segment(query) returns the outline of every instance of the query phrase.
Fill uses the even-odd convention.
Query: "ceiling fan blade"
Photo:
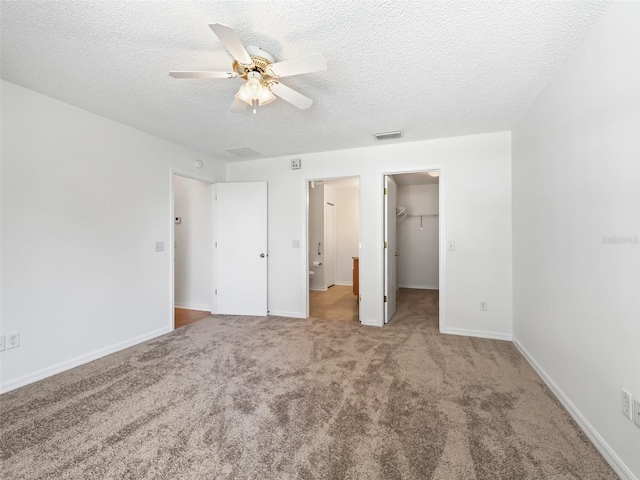
[[[241,41],[234,30],[230,27],[219,23],[209,25],[212,30],[231,54],[235,60],[244,65],[248,65],[252,64],[252,60]]]
[[[248,105],[248,104],[236,98],[234,98],[234,100],[229,110],[229,112],[234,113],[241,113],[245,110]]]
[[[202,71],[173,71],[168,74],[174,78],[233,78],[237,77],[237,73],[233,72]]]
[[[313,100],[286,86],[281,83],[275,82],[269,87],[272,93],[302,110],[309,108],[313,104]]]
[[[273,77],[284,77],[319,71],[327,69],[327,60],[320,54],[314,54],[304,57],[275,63],[270,65],[268,68]]]

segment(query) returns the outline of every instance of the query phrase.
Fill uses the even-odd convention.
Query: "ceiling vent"
[[[378,141],[383,140],[394,139],[403,137],[402,136],[402,132],[401,130],[397,130],[395,131],[383,132],[379,133],[375,133],[374,136]]]
[[[243,148],[242,148],[227,150],[227,151],[232,154],[242,158],[259,156],[261,155],[257,152],[247,147]]]

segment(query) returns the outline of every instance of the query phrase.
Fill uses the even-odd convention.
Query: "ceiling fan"
[[[319,71],[327,69],[327,61],[320,53],[292,60],[276,62],[270,54],[255,46],[249,46],[245,48],[234,30],[230,27],[219,23],[208,25],[227,49],[234,59],[232,71],[170,71],[170,76],[176,78],[233,78],[240,77],[246,81],[240,88],[229,111],[236,113],[244,111],[248,105],[253,107],[253,113],[256,113],[256,107],[269,104],[278,97],[303,110],[312,106],[313,100],[279,82],[279,78]]]

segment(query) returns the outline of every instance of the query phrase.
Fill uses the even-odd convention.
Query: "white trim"
[[[328,289],[328,287],[314,287],[310,286],[309,289],[309,290],[318,291],[327,291]]]
[[[303,313],[299,312],[279,311],[275,310],[271,311],[271,309],[268,313],[268,316],[277,316],[281,317],[294,318],[303,319],[307,318]]]
[[[636,476],[632,472],[589,422],[561,389],[550,377],[518,340],[515,336],[512,341],[516,347],[572,417],[615,472],[619,476],[623,479],[630,480],[638,480]]]
[[[365,320],[361,321],[361,324],[365,326],[379,327],[383,327],[383,324],[376,320]]]
[[[353,284],[352,282],[340,281],[335,281],[334,285],[343,286],[353,286]]]
[[[421,285],[416,285],[402,284],[397,286],[399,287],[397,288],[417,289],[434,290],[439,290],[439,286]]]
[[[102,348],[97,350],[45,368],[37,371],[0,384],[0,393],[5,393],[18,388],[35,382],[73,368],[141,343],[171,332],[174,327],[163,327],[163,328],[126,340],[108,347]]]
[[[483,338],[499,340],[510,341],[512,340],[512,335],[498,332],[485,331],[479,330],[464,329],[458,328],[449,328],[445,331],[441,332],[442,333],[454,335]]]
[[[208,305],[200,304],[188,304],[175,303],[175,308],[198,311],[204,311],[211,312],[211,305],[207,304]]]

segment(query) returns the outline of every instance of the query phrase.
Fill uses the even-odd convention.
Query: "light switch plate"
[[[20,346],[20,336],[19,332],[13,332],[15,333],[10,333],[5,335],[5,346],[7,350],[10,349],[16,348]]]

